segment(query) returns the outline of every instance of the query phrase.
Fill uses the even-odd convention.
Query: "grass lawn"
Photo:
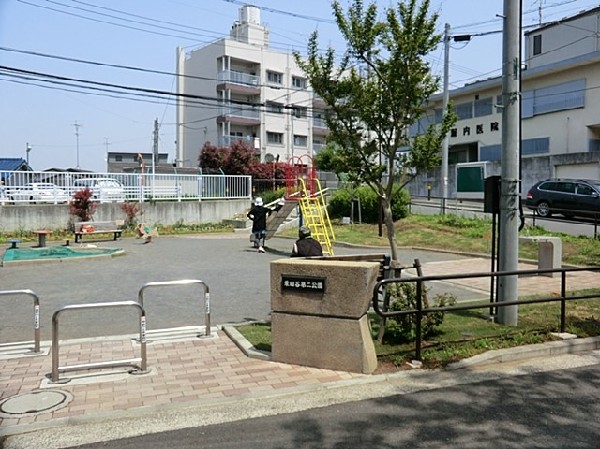
[[[454,252],[460,252],[491,255],[492,243],[491,220],[460,217],[452,214],[440,215],[425,215],[413,214],[395,223],[396,237],[399,247],[417,247]],[[560,237],[562,241],[563,264],[589,266],[600,266],[600,239],[552,232],[538,226],[527,226],[520,232],[521,236],[543,235]],[[383,227],[383,237],[378,237],[378,224],[360,224],[342,225],[334,222],[333,227],[336,241],[389,248],[389,244]],[[536,243],[519,243],[519,257],[526,259],[537,259],[538,249]],[[288,229],[282,235],[295,238],[297,229]]]
[[[424,366],[430,368],[443,367],[452,362],[491,350],[544,342],[554,340],[551,333],[560,331],[560,303],[543,303],[519,306],[519,326],[506,326],[494,323],[483,316],[486,309],[450,312],[446,313],[442,324],[434,335],[422,343],[422,359]],[[598,295],[598,300],[574,300],[566,304],[566,331],[582,338],[600,335],[600,289],[576,292],[576,294]],[[399,370],[415,357],[415,343],[391,343],[384,340],[383,344],[378,343],[375,338],[379,327],[379,318],[374,314],[370,314],[372,333],[378,358],[379,371]],[[235,327],[256,349],[271,352],[271,335],[269,323],[254,323]]]
[[[497,324],[484,317],[485,309],[445,313],[444,321],[437,333],[424,342],[422,348],[422,361],[426,367],[442,367],[455,361],[491,350],[555,340],[551,333],[560,331],[560,303],[543,303],[519,306],[519,323],[516,327]],[[454,252],[490,255],[492,244],[491,220],[458,217],[454,215],[422,215],[414,214],[396,223],[396,237],[399,247],[424,248]],[[560,237],[562,241],[563,263],[584,266],[600,266],[600,240],[551,232],[541,227],[524,227],[520,235],[543,235]],[[592,294],[599,296],[599,300],[576,300],[567,304],[566,331],[581,337],[587,337],[600,335],[600,289],[582,292],[573,292],[573,295]],[[371,325],[380,371],[402,369],[415,355],[415,343],[394,344],[387,342],[380,344],[375,339],[379,326],[378,316],[371,315]],[[364,224],[342,225],[334,222],[333,227],[337,241],[363,245],[389,247],[384,228],[384,237],[378,237],[378,225]],[[238,327],[239,331],[258,349],[270,351],[271,345],[270,327],[268,323],[258,323]],[[526,259],[537,259],[538,245],[531,243],[521,243],[519,247],[519,257]],[[294,237],[297,230],[289,228],[283,235]]]

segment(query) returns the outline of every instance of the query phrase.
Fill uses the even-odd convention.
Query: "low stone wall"
[[[377,367],[376,353],[370,332],[367,314],[373,289],[377,281],[379,263],[369,262],[302,258],[298,259],[282,259],[271,262],[271,306],[272,360],[280,362],[329,369],[366,373],[372,373]]]
[[[220,223],[224,220],[246,211],[250,206],[249,201],[243,199],[231,200],[208,200],[200,202],[168,202],[142,203],[143,214],[137,219],[146,223],[153,224],[172,225],[177,223],[192,224]],[[32,231],[38,229],[62,230],[70,228],[70,223],[76,218],[70,215],[66,204],[55,205],[37,204],[20,204],[18,205],[6,205],[0,206],[0,232]],[[126,215],[121,208],[121,203],[100,203],[94,215],[94,221],[109,221],[124,220]]]

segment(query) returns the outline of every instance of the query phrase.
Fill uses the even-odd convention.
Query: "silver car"
[[[14,190],[8,194],[10,201],[15,202],[56,203],[60,203],[67,202],[69,198],[67,192],[53,183],[32,182],[24,185],[16,190]]]

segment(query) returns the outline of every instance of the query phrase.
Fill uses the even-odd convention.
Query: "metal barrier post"
[[[417,360],[421,360],[422,333],[422,319],[423,315],[422,310],[422,302],[423,286],[421,281],[418,281],[416,287],[417,312],[416,313],[416,347],[415,356]]]
[[[36,293],[29,289],[22,290],[10,290],[0,291],[0,296],[27,295],[33,297],[34,305],[34,352],[39,354],[40,350],[40,313],[39,298]]]
[[[205,324],[205,336],[207,337],[211,336],[210,300],[209,288],[206,283],[201,280],[176,280],[178,281],[173,281],[151,282],[144,284],[138,293],[138,302],[143,308],[144,298],[144,292],[147,288],[154,287],[173,286],[195,284],[202,284],[204,291],[204,302]]]
[[[566,324],[566,275],[565,271],[562,271],[561,276],[561,321],[560,326],[562,334],[565,332]]]
[[[135,362],[141,362],[140,368],[137,374],[144,374],[147,370],[146,331],[145,312],[142,306],[136,301],[120,301],[116,302],[109,302],[86,304],[67,305],[55,311],[52,317],[52,366],[51,379],[54,383],[59,382],[59,372],[63,372],[83,369],[115,367],[124,366],[136,366]],[[141,357],[134,359],[103,362],[59,367],[59,317],[62,312],[73,310],[108,308],[113,307],[133,307],[139,310],[139,326],[141,350]]]

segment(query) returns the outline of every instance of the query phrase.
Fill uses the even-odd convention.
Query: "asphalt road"
[[[267,242],[268,253],[260,254],[251,246],[246,233],[209,235],[161,236],[145,246],[141,240],[127,238],[117,241],[93,241],[94,245],[101,247],[117,247],[125,249],[125,254],[119,257],[76,260],[25,265],[6,265],[0,268],[0,290],[31,289],[40,297],[41,340],[51,340],[51,315],[64,305],[131,300],[137,300],[139,289],[148,282],[190,279],[202,280],[208,285],[210,294],[211,326],[267,319],[270,312],[270,262],[290,255],[293,240],[275,237]],[[196,284],[182,287],[154,288],[146,290],[144,297],[148,330],[205,324],[203,289]],[[60,319],[60,339],[66,339],[138,333],[138,320],[134,310],[125,312],[121,309],[101,309],[93,311],[64,313]],[[0,320],[0,343],[31,340],[33,336],[32,300],[28,297],[0,297],[2,312]],[[411,264],[416,257],[423,263],[433,260],[452,260],[463,256],[425,251],[401,250],[402,263]],[[390,253],[387,248],[352,248],[335,246],[335,255],[375,253]]]
[[[201,427],[197,427],[99,443],[80,445],[78,449],[119,449],[186,448],[223,449],[235,448],[254,449],[307,448],[313,449],[336,448],[358,449],[369,448],[458,448],[462,449],[499,448],[568,448],[572,449],[597,448],[600,440],[600,375],[597,364],[583,368],[559,370],[441,388],[431,386],[432,390],[347,403],[304,411]]]

